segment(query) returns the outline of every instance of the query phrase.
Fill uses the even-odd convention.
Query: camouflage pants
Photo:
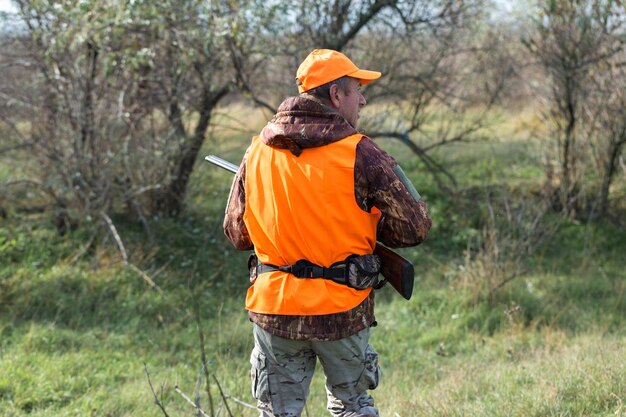
[[[378,355],[368,343],[370,332],[369,327],[352,336],[335,341],[304,341],[287,339],[275,336],[255,325],[253,330],[255,345],[250,358],[251,364],[252,393],[257,400],[262,417],[300,417],[309,393],[309,387],[318,357],[326,376],[327,408],[334,417],[379,417],[378,411],[374,406],[373,398],[367,394],[367,389],[376,389],[381,372],[378,366]]]

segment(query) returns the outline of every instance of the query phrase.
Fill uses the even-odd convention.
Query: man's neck
[[[323,99],[309,94],[305,93],[301,93],[299,96],[306,99],[314,101],[320,104],[327,112],[334,113],[338,113],[337,109],[333,106],[331,101],[329,100]]]
[[[336,110],[332,107],[332,103],[328,100],[322,99],[318,97],[309,94],[305,92],[300,94],[300,97],[314,101],[336,112]]]

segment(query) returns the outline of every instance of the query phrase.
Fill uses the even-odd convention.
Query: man
[[[253,325],[255,345],[251,355],[252,390],[263,416],[300,416],[307,398],[316,360],[320,360],[326,377],[327,409],[336,417],[378,416],[373,399],[367,392],[378,385],[380,374],[377,354],[369,344],[370,327],[375,325],[373,281],[369,280],[364,288],[343,281],[346,269],[357,264],[368,279],[378,272],[380,260],[373,254],[377,240],[392,247],[416,246],[425,239],[431,224],[426,207],[393,158],[356,130],[360,111],[367,103],[360,90],[362,86],[380,77],[381,73],[360,69],[344,55],[336,51],[322,49],[311,52],[298,69],[297,82],[300,95],[286,99],[258,137],[253,138],[233,183],[224,221],[225,234],[237,249],[256,251],[250,262],[251,282],[245,305]]]

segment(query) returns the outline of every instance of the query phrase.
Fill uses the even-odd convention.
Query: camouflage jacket
[[[368,212],[375,206],[381,211],[382,215],[377,228],[377,240],[390,247],[405,247],[417,245],[425,239],[431,226],[431,220],[423,201],[417,202],[393,171],[397,164],[393,158],[381,149],[370,139],[364,136],[357,146],[354,171],[355,181],[354,195],[359,207]],[[290,97],[283,102],[274,116],[261,132],[260,139],[269,146],[288,150],[298,157],[307,148],[323,146],[358,132],[340,114],[318,102],[304,97]],[[268,332],[281,337],[299,340],[336,340],[356,333],[374,322],[374,292],[359,305],[350,311],[335,314],[314,316],[289,316],[261,314],[249,312],[250,319]],[[227,237],[238,250],[249,250],[254,247],[243,220],[245,205],[246,152],[232,186],[224,222],[224,230]]]

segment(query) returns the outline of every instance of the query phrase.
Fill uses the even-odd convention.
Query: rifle
[[[412,263],[403,257],[377,242],[374,253],[380,257],[381,261],[381,273],[385,279],[381,285],[382,286],[385,282],[389,282],[395,290],[407,300],[411,299],[414,281],[414,267]],[[214,155],[205,156],[205,160],[230,172],[236,174],[240,167]]]

